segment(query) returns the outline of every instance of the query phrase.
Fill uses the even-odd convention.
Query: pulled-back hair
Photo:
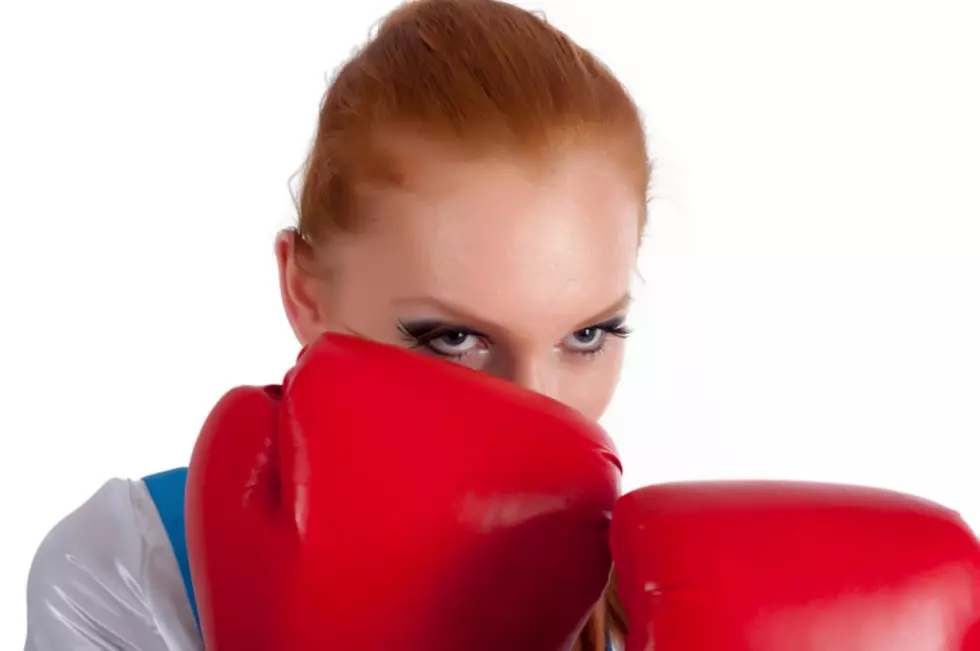
[[[590,53],[538,15],[498,0],[415,0],[393,11],[381,24],[373,37],[340,69],[323,100],[316,137],[307,163],[299,203],[299,231],[306,243],[319,243],[334,231],[348,231],[363,221],[360,198],[364,188],[398,183],[413,162],[390,143],[400,134],[447,143],[475,156],[496,152],[547,159],[566,147],[582,145],[600,149],[616,159],[645,204],[651,170],[641,118],[634,102],[618,79]],[[645,211],[638,226],[644,227]]]

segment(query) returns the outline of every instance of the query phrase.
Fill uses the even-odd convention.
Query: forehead
[[[349,270],[376,285],[373,289],[394,301],[426,296],[449,302],[482,319],[506,327],[526,327],[529,320],[560,327],[604,309],[628,291],[634,269],[642,204],[614,163],[598,154],[580,153],[559,158],[547,166],[522,164],[512,159],[469,160],[444,156],[424,157],[411,171],[402,188],[378,191],[367,202],[373,225],[353,239],[348,258]]]

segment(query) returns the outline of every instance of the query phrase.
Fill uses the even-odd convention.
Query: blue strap
[[[199,628],[200,624],[190,571],[185,533],[185,524],[184,511],[187,468],[177,468],[145,477],[143,481],[158,511],[175,555],[192,611]]]

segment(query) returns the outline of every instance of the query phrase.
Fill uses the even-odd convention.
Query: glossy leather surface
[[[453,651],[557,651],[567,648],[603,590],[610,568],[608,522],[618,493],[621,470],[612,443],[599,427],[554,401],[478,372],[400,349],[337,335],[326,335],[303,353],[281,387],[244,387],[229,392],[213,410],[202,431],[190,465],[187,490],[187,536],[194,587],[208,651],[302,651],[319,649]]]
[[[687,483],[645,487],[624,496],[616,505],[611,532],[620,591],[631,625],[626,651],[875,651],[980,651],[980,544],[956,513],[923,499],[884,490],[825,484],[762,481]]]

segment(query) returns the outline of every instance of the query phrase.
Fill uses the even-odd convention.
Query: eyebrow
[[[448,301],[429,296],[393,300],[393,304],[397,306],[406,305],[416,306],[421,305],[428,306],[445,314],[453,320],[463,323],[470,324],[477,328],[491,330],[500,328],[500,326],[469,312],[463,308]],[[608,320],[624,310],[632,303],[632,297],[628,292],[605,308],[599,311],[590,318],[582,321],[572,329],[578,330],[601,323]]]
[[[595,314],[593,317],[582,322],[575,328],[577,330],[604,322],[622,312],[631,304],[633,299],[631,295],[628,293],[625,294],[616,301],[604,309]]]

